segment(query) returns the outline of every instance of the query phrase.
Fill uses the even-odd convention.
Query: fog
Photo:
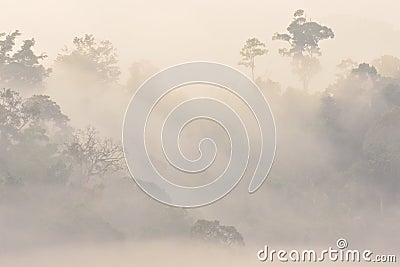
[[[292,16],[293,11],[300,8],[304,9],[311,18],[335,29],[336,37],[334,42],[321,43],[324,52],[321,59],[323,68],[312,84],[312,89],[320,90],[335,79],[335,67],[341,60],[349,57],[357,61],[368,61],[386,54],[400,57],[398,49],[400,44],[399,33],[400,29],[397,12],[398,2],[394,0],[388,1],[382,7],[379,3],[360,1],[337,1],[327,4],[318,0],[292,2],[287,0],[277,3],[254,0],[242,2],[234,1],[133,1],[69,1],[62,5],[50,0],[24,1],[17,5],[11,0],[2,1],[2,9],[5,15],[0,17],[0,22],[6,32],[19,28],[25,35],[35,37],[38,41],[35,51],[45,51],[50,56],[47,60],[50,65],[62,48],[69,44],[74,37],[92,32],[97,38],[111,40],[117,49],[120,56],[120,66],[124,73],[123,78],[128,79],[128,67],[136,60],[148,60],[161,69],[186,61],[206,60],[219,62],[236,67],[239,58],[238,50],[247,38],[256,37],[267,44],[269,51],[268,55],[258,60],[259,67],[257,71],[259,75],[267,74],[271,79],[287,85],[297,85],[296,80],[287,72],[290,60],[281,58],[277,51],[281,44],[270,40],[275,32],[284,32]],[[34,14],[41,14],[39,19]]]
[[[26,39],[34,38],[36,42],[32,49],[37,56],[44,52],[49,57],[27,67],[36,84],[28,83],[19,68],[6,69],[8,62],[0,60],[0,88],[5,88],[0,97],[0,266],[260,266],[256,253],[266,245],[279,249],[321,248],[334,247],[338,238],[346,238],[350,248],[371,249],[377,254],[399,254],[400,154],[400,24],[398,18],[399,2],[338,1],[330,3],[319,1],[246,1],[242,3],[229,1],[69,1],[61,4],[53,1],[2,2],[1,31],[9,34],[18,29],[22,34],[9,54],[15,53]],[[189,177],[170,166],[163,155],[159,137],[162,123],[170,110],[180,102],[196,97],[207,96],[223,101],[234,109],[244,121],[249,132],[251,150],[249,167],[240,183],[230,194],[211,205],[194,209],[183,209],[166,206],[147,196],[133,181],[120,154],[123,119],[130,100],[142,82],[160,70],[179,63],[198,60],[215,61],[238,69],[250,77],[251,69],[237,63],[242,59],[239,52],[246,40],[255,37],[265,44],[269,53],[255,58],[255,82],[269,103],[275,119],[277,135],[277,147],[275,161],[267,180],[255,194],[247,193],[251,175],[256,166],[260,142],[251,110],[237,97],[220,88],[204,85],[184,86],[166,96],[149,119],[149,151],[160,172],[169,177],[170,181],[186,186],[196,186],[213,181],[229,162],[229,139],[224,131],[213,123],[201,121],[185,128],[180,141],[185,155],[192,159],[199,156],[198,141],[211,134],[218,147],[218,155],[211,169]],[[293,66],[293,57],[280,55],[278,50],[289,45],[271,38],[276,32],[285,33],[295,10],[305,9],[306,18],[333,29],[334,39],[324,38],[317,44],[322,54],[316,57],[320,64],[318,70],[312,73],[309,88],[305,89]],[[236,239],[222,241],[204,232],[199,241],[192,236],[197,220],[219,221],[221,227],[232,226],[244,238],[244,247]],[[73,41],[76,36],[83,42],[85,34],[93,34],[94,42],[81,49]],[[42,65],[52,71],[38,76],[35,68]],[[337,67],[346,58],[354,62],[344,68]],[[35,98],[37,94],[50,96],[48,101]],[[104,40],[110,41],[113,49],[104,49]],[[97,152],[108,158],[93,158]],[[89,125],[96,129],[91,136]]]

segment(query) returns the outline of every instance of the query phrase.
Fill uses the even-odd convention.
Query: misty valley
[[[252,173],[256,167],[260,144],[257,128],[249,110],[238,97],[211,86],[195,88],[183,87],[166,96],[150,120],[148,134],[150,157],[160,171],[179,185],[190,186],[210,182],[221,173],[229,162],[230,150],[229,138],[220,126],[207,122],[195,123],[182,132],[182,140],[177,141],[189,159],[199,158],[199,141],[212,135],[219,149],[212,168],[188,181],[187,175],[170,166],[162,152],[159,130],[165,115],[179,102],[205,94],[230,105],[250,128],[250,170],[246,171],[241,182],[225,197],[211,205],[193,209],[171,207],[155,201],[139,188],[132,178],[126,165],[121,140],[123,119],[130,100],[143,82],[171,63],[167,58],[179,53],[186,62],[205,57],[194,45],[183,45],[169,51],[163,48],[161,37],[168,41],[162,28],[145,40],[134,40],[153,51],[164,50],[166,61],[142,60],[148,54],[141,48],[129,55],[118,51],[124,40],[108,38],[113,34],[91,33],[84,27],[75,34],[64,34],[66,44],[55,47],[51,41],[55,31],[38,30],[38,36],[27,26],[1,26],[0,39],[0,266],[252,266],[258,264],[257,251],[266,244],[286,248],[325,248],[334,245],[338,238],[346,238],[351,246],[361,250],[370,249],[381,253],[396,254],[400,245],[400,53],[391,55],[383,48],[374,47],[374,43],[364,45],[383,53],[372,59],[358,56],[344,57],[343,44],[353,43],[344,34],[332,18],[316,11],[291,8],[272,24],[276,29],[269,29],[268,23],[252,28],[244,20],[241,27],[231,22],[238,31],[207,37],[230,47],[223,50],[204,41],[205,51],[214,51],[217,56],[209,56],[245,73],[258,87],[269,104],[275,119],[277,142],[275,159],[267,179],[257,192],[249,195],[248,188]],[[208,35],[214,35],[213,29],[229,25],[211,26],[203,22]],[[331,80],[324,79],[325,71],[333,74]],[[161,11],[152,9],[152,16],[160,16]],[[147,28],[164,26],[156,22]],[[199,47],[204,42],[193,37]],[[130,60],[128,68],[121,63]],[[189,33],[182,29],[182,38]],[[224,14],[214,16],[219,21]],[[41,50],[49,44],[49,51]],[[357,40],[357,31],[351,37]]]

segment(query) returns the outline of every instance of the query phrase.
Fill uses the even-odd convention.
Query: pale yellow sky
[[[3,0],[1,6],[2,14],[0,18],[1,32],[8,32],[19,28],[26,38],[35,37],[37,41],[36,52],[46,51],[49,56],[48,65],[65,45],[70,45],[74,36],[90,33],[101,39],[110,39],[118,50],[121,66],[124,72],[132,62],[145,59],[162,68],[185,61],[202,60],[216,61],[236,67],[240,58],[238,52],[246,39],[254,36],[265,42],[270,51],[267,56],[258,59],[257,75],[265,74],[272,79],[280,82],[285,86],[290,85],[299,86],[298,81],[290,71],[289,60],[280,56],[277,51],[284,43],[271,41],[272,34],[277,31],[282,32],[290,22],[293,12],[299,8],[305,9],[308,16],[317,21],[333,28],[336,35],[335,39],[321,42],[323,55],[321,61],[324,68],[310,85],[314,89],[320,89],[335,80],[335,66],[344,58],[350,57],[357,61],[369,61],[384,54],[390,54],[400,57],[400,23],[398,18],[399,2],[395,0],[385,1],[347,1],[343,0],[333,1],[304,0],[300,1],[281,0],[277,1],[256,0],[236,1],[189,0],[181,1],[123,0],[105,1],[81,0],[59,1],[49,0],[27,1]]]

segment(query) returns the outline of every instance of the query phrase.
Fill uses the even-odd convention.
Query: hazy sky
[[[49,53],[48,65],[65,45],[70,45],[74,36],[79,36],[85,33],[93,33],[98,39],[110,39],[118,50],[121,66],[124,72],[132,62],[145,59],[162,68],[185,61],[204,60],[216,61],[235,66],[240,59],[238,52],[247,38],[254,36],[265,42],[270,51],[267,56],[257,59],[258,67],[255,74],[265,74],[269,77],[286,85],[301,86],[290,71],[288,59],[281,57],[276,50],[285,44],[278,41],[271,42],[271,37],[275,31],[283,32],[290,22],[293,12],[299,8],[305,9],[308,16],[317,21],[333,28],[336,35],[335,40],[329,40],[321,43],[323,55],[321,59],[324,68],[310,85],[315,89],[323,87],[335,79],[335,67],[342,59],[350,56],[357,61],[368,61],[385,54],[391,54],[400,57],[400,23],[398,19],[399,2],[395,0],[385,1],[322,1],[318,0],[302,1],[281,0],[277,1],[255,0],[238,1],[192,0],[178,1],[174,0],[166,1],[139,0],[87,1],[78,0],[62,1],[47,0],[27,1],[3,0],[1,6],[2,14],[0,18],[1,32],[9,32],[15,29],[21,30],[25,38],[35,37],[37,41],[36,51]]]

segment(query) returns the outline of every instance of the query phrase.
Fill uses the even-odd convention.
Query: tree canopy
[[[65,49],[62,54],[58,55],[57,60],[58,63],[68,67],[78,68],[79,69],[95,75],[100,81],[107,83],[119,81],[120,70],[117,64],[118,62],[116,50],[110,41],[106,40],[96,41],[92,34],[86,34],[82,37],[75,37],[73,40],[73,49],[71,50]]]
[[[312,21],[306,17],[304,10],[299,9],[295,13],[292,21],[287,28],[287,33],[275,33],[272,38],[272,40],[279,40],[287,42],[289,44],[289,48],[280,48],[278,52],[284,56],[291,56],[294,69],[303,82],[303,88],[308,89],[310,80],[313,75],[319,68],[319,62],[317,57],[321,55],[319,44],[319,42],[330,38],[334,38],[334,33],[332,29],[326,26],[320,25],[319,23]]]
[[[235,244],[240,245],[244,245],[244,241],[242,235],[238,232],[236,228],[232,226],[228,226],[220,225],[219,221],[197,220],[195,224],[191,227],[191,234],[193,238],[208,241],[214,242],[227,245],[233,245]]]
[[[239,65],[243,65],[251,69],[252,78],[254,82],[255,57],[260,56],[261,56],[267,53],[268,51],[265,47],[267,46],[266,45],[256,38],[251,38],[246,41],[243,47],[240,52],[242,59],[239,63]]]
[[[19,49],[15,52],[16,38],[22,34],[17,30],[9,34],[0,33],[0,86],[7,87],[25,88],[30,87],[42,87],[44,79],[48,76],[51,71],[51,69],[44,67],[40,62],[48,56],[44,54],[38,55],[32,50],[35,44],[35,39],[31,39],[23,40],[23,43]]]

